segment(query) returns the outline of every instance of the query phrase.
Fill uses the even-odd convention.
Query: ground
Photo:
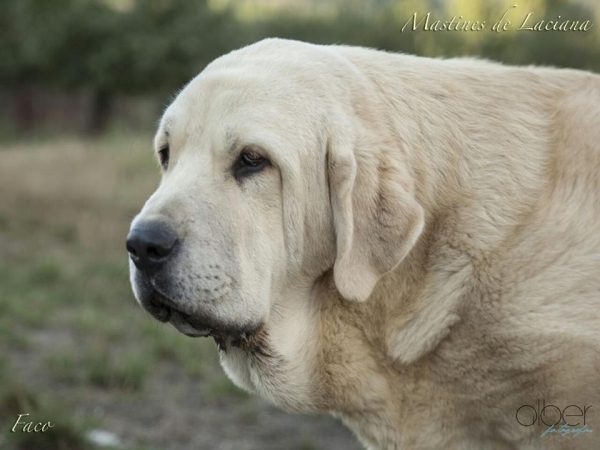
[[[130,221],[159,182],[159,172],[151,153],[150,134],[115,133],[92,140],[60,137],[0,142],[0,448],[12,450],[64,450],[96,448],[87,441],[91,430],[109,431],[119,442],[116,448],[127,450],[142,449],[262,449],[360,449],[354,437],[339,423],[330,417],[303,417],[286,414],[237,389],[224,375],[218,363],[217,351],[212,340],[187,338],[166,325],[156,322],[136,304],[129,286],[125,238]],[[9,432],[19,413],[28,413],[32,422],[52,422],[55,426],[45,433]]]

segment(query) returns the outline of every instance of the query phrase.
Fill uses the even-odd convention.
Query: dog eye
[[[238,178],[258,172],[265,168],[269,163],[269,161],[258,153],[251,150],[247,150],[242,152],[235,167],[235,174],[236,178]]]
[[[162,147],[158,152],[160,163],[160,164],[165,171],[168,168],[170,152],[169,145]]]
[[[243,152],[241,156],[241,162],[247,166],[252,167],[256,167],[262,164],[266,160],[257,153],[252,151],[246,151],[248,152]]]

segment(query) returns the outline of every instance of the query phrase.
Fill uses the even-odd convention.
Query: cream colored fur
[[[236,323],[264,323],[266,357],[236,347],[221,353],[222,366],[236,384],[288,410],[337,414],[369,449],[600,449],[600,76],[580,71],[507,66],[469,59],[437,60],[342,46],[319,46],[286,40],[266,40],[217,59],[184,89],[165,113],[156,140],[158,146],[169,141],[172,160],[161,185],[138,218],[167,216],[186,237],[182,242],[189,247],[177,276],[182,301],[197,313]],[[518,425],[515,414],[521,405],[535,405],[538,399],[561,407],[590,405],[585,422],[595,432],[577,436],[539,436],[546,427]],[[227,172],[241,147],[255,145],[272,161],[272,166],[238,184]],[[212,289],[201,275],[215,270],[231,281],[209,305],[202,292]]]

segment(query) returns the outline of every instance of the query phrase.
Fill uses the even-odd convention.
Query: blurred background
[[[600,71],[600,3],[596,0],[362,0],[4,0],[0,16],[0,448],[17,450],[124,449],[360,449],[353,436],[332,418],[287,415],[238,390],[223,375],[212,340],[187,338],[153,320],[136,305],[130,290],[124,241],[129,222],[159,182],[159,172],[151,153],[152,134],[162,111],[178,90],[214,58],[265,37],[285,37],[317,43],[341,43],[430,56],[479,56],[511,64],[540,64]],[[518,24],[531,12],[531,23],[544,19],[589,20],[593,26],[588,32],[491,32],[490,27],[512,3],[519,6],[509,17]],[[420,17],[431,11],[431,20],[463,16],[465,20],[486,20],[485,32],[400,30],[416,11]],[[9,433],[18,415],[30,414],[21,420],[56,424],[46,433]]]

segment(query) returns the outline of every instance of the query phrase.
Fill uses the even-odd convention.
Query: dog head
[[[183,89],[164,114],[154,141],[155,152],[162,169],[162,182],[132,223],[127,244],[130,255],[131,280],[137,300],[159,320],[171,322],[178,330],[191,336],[217,335],[228,339],[258,330],[269,320],[274,304],[290,292],[309,286],[331,269],[340,295],[350,301],[366,300],[380,277],[397,266],[413,246],[423,228],[423,211],[412,195],[412,181],[402,164],[402,152],[389,144],[386,125],[375,120],[378,103],[366,94],[372,86],[333,48],[288,41],[268,40],[232,53],[213,62]]]

